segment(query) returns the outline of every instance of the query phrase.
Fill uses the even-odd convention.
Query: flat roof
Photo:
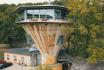
[[[29,51],[29,49],[23,48],[15,48],[17,49],[13,49],[5,51],[5,52],[10,53],[22,55],[26,55],[30,56],[31,54]],[[39,50],[38,49],[35,53],[34,51],[35,54],[39,54]]]
[[[66,7],[59,5],[24,5],[17,7],[16,12],[20,12],[26,9],[28,10],[29,8],[29,10],[36,9],[57,9],[64,10],[68,11]]]

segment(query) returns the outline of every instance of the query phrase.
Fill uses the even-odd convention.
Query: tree
[[[26,40],[25,39],[25,34],[22,33],[25,33],[23,29],[22,29],[20,25],[19,27],[19,25],[15,23],[15,21],[17,17],[17,13],[15,12],[16,8],[16,5],[12,4],[11,5],[5,4],[1,4],[0,7],[0,43],[11,43],[11,39],[15,38],[17,42],[20,41]]]
[[[101,0],[100,1],[98,0],[94,1],[96,0],[90,0],[92,1],[88,0],[67,0],[66,5],[66,7],[70,10],[69,14],[68,18],[69,16],[69,19],[73,24],[72,28],[74,29],[72,33],[71,31],[70,39],[68,41],[70,45],[69,47],[68,45],[67,51],[70,55],[74,56],[78,56],[82,58],[88,58],[89,63],[97,63],[95,62],[98,60],[104,60],[103,57],[104,59],[103,51],[104,53],[103,49],[104,50],[104,34],[101,33],[104,31],[104,29],[101,29],[101,27],[104,27],[104,22],[102,22],[102,17],[103,19],[104,15],[102,12],[104,12],[104,10],[102,10],[103,6],[101,6],[101,2],[102,3],[104,2]],[[102,35],[101,39],[100,37],[99,39],[99,35]],[[103,41],[102,43],[99,43],[99,41]],[[93,59],[93,62],[92,61]]]
[[[51,3],[54,5],[65,5],[66,0],[55,0]]]

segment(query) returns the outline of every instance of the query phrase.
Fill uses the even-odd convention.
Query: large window
[[[53,19],[54,17],[54,10],[52,9],[41,9],[40,12],[40,19],[46,18],[47,19]]]
[[[33,16],[34,14],[33,18],[39,18],[39,10],[34,10],[34,13]]]
[[[41,9],[39,10],[27,10],[27,19],[34,19],[35,18],[42,19],[46,18],[44,19],[53,19],[54,17],[54,9]]]
[[[24,20],[24,12],[21,12],[18,17],[17,20],[18,21]]]
[[[43,9],[41,10],[40,11],[40,16],[41,20],[42,18],[46,18],[46,16],[47,10]]]
[[[34,11],[32,10],[27,10],[27,19],[32,19],[33,17]]]
[[[47,19],[53,19],[54,17],[54,9],[47,9],[46,16],[47,14]]]
[[[27,19],[34,19],[39,18],[39,10],[27,10]]]
[[[19,19],[24,20],[24,18],[27,19],[57,19],[55,20],[59,19],[58,20],[67,18],[66,17],[66,13],[67,15],[66,11],[58,9],[34,9],[32,10],[26,10],[26,12],[21,12],[19,16]]]
[[[55,10],[55,19],[61,19],[61,10]]]

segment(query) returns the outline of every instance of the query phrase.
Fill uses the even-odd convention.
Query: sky
[[[31,3],[44,2],[49,2],[49,1],[49,0],[4,0],[0,0],[0,4],[4,4],[4,3],[9,4],[13,4],[26,3]],[[55,0],[50,0],[50,1],[53,1]]]

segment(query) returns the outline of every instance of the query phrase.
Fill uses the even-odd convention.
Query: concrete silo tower
[[[17,13],[18,11],[19,15],[17,23],[21,25],[28,34],[30,35],[34,42],[36,47],[38,48],[41,54],[41,64],[56,64],[57,62],[57,56],[61,48],[62,46],[63,48],[64,41],[66,36],[67,35],[63,33],[62,27],[64,27],[68,25],[68,21],[66,20],[66,16],[68,11],[65,7],[57,5],[37,5],[33,6],[34,5],[30,6],[21,6],[17,8]]]

